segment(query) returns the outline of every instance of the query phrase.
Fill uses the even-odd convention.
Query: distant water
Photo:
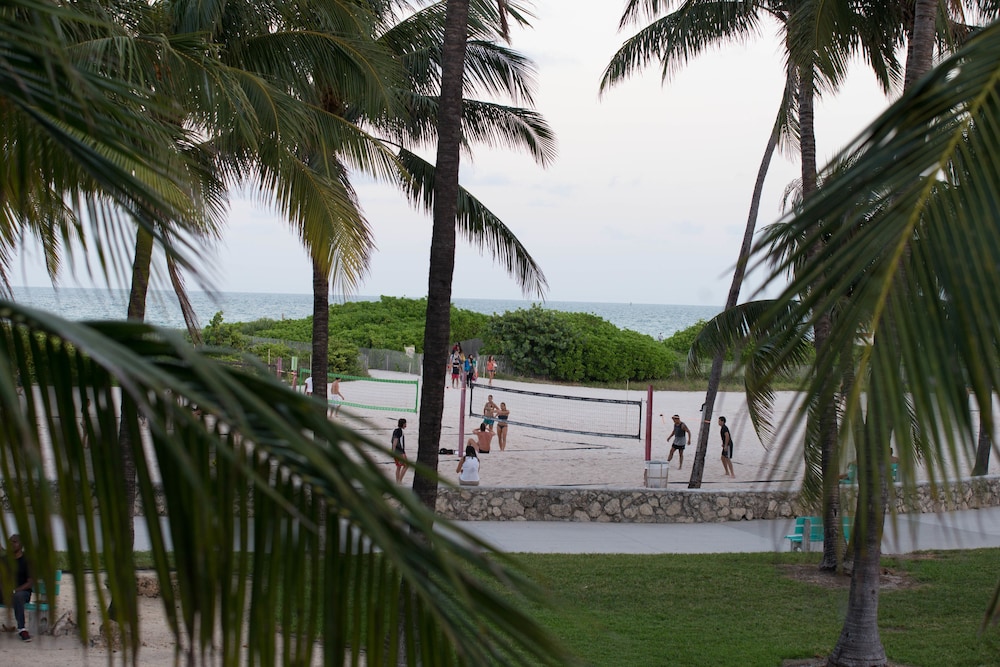
[[[628,329],[655,337],[666,337],[702,319],[707,320],[719,312],[721,308],[710,306],[548,301],[540,305],[553,310],[594,314],[622,329]],[[217,311],[222,311],[226,322],[244,322],[262,319],[299,319],[312,314],[312,295],[228,292],[219,293],[217,300],[203,292],[191,292],[190,298],[202,326],[206,326]],[[123,319],[127,309],[128,294],[126,290],[80,288],[14,287],[15,300],[33,307],[52,312],[71,320],[92,320]],[[169,328],[184,328],[183,318],[172,292],[152,291],[148,300],[146,321]],[[456,307],[490,315],[529,308],[533,302],[521,300],[454,299]],[[352,301],[379,300],[373,296],[352,297]]]

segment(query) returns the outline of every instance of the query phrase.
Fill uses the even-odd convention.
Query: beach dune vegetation
[[[548,310],[534,304],[530,309],[521,309],[491,318],[484,339],[484,350],[504,356],[511,370],[517,374],[566,382],[619,382],[629,380],[648,380],[665,378],[673,374],[683,357],[645,334],[619,329],[602,318],[587,313],[570,313]]]

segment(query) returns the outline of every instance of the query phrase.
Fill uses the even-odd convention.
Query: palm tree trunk
[[[433,470],[437,470],[445,391],[444,376],[450,332],[450,312],[456,241],[456,221],[459,185],[459,170],[462,133],[462,88],[466,47],[469,0],[447,0],[442,61],[442,77],[438,124],[438,141],[434,190],[434,216],[431,243],[424,345],[423,386],[421,392],[417,461]],[[437,481],[417,472],[414,477],[413,490],[424,505],[433,510],[437,500]]]
[[[907,56],[905,68],[904,91],[910,89],[914,83],[932,68],[936,29],[936,15],[938,7],[938,0],[915,0],[913,24],[909,37],[907,48]]]
[[[987,420],[981,418],[978,439],[975,464],[972,473],[973,476],[980,476],[988,474],[989,463],[990,459],[991,441],[990,435],[986,428],[987,424]]]
[[[123,527],[125,543],[130,551],[134,547],[135,533],[134,523],[137,488],[137,474],[132,433],[127,424],[125,400],[128,400],[123,392],[117,444],[122,471],[122,481],[126,515]],[[143,228],[137,227],[129,301],[127,311],[127,319],[140,322],[144,321],[154,240],[152,234]],[[118,617],[113,599],[108,608],[109,616],[113,619]]]
[[[878,623],[880,552],[885,513],[884,497],[886,493],[884,450],[878,442],[867,441],[858,451],[858,482],[859,494],[854,535],[854,566],[847,613],[841,635],[827,663],[832,666],[886,665],[885,653],[879,636]],[[936,0],[915,0],[914,21],[909,37],[904,85],[904,92],[930,70],[932,63],[937,5]],[[891,333],[882,333],[876,338],[875,345],[885,345],[887,341],[895,340]],[[875,432],[869,424],[867,434]]]
[[[865,430],[865,441],[858,449],[858,501],[853,542],[853,567],[847,612],[839,639],[828,660],[829,667],[876,667],[887,664],[884,648],[880,639],[878,620],[881,545],[885,513],[886,483],[886,456],[877,434],[885,431],[868,424]]]
[[[310,369],[313,380],[312,390],[313,396],[326,404],[328,399],[328,377],[329,361],[328,357],[329,321],[329,284],[328,275],[314,258],[313,263],[313,312],[312,335],[312,360]]]
[[[819,568],[835,570],[838,566],[837,549],[840,532],[838,522],[839,500],[830,497],[834,490],[837,468],[837,423],[836,396],[831,393],[821,399],[818,409],[819,426],[818,431],[821,466],[823,481],[824,556]],[[801,161],[802,199],[805,203],[818,188],[817,181],[816,151],[814,118],[815,84],[812,62],[799,67],[799,114]],[[827,346],[832,325],[831,314],[826,312],[819,315],[814,325],[814,345],[820,357]],[[818,240],[808,251],[809,261],[817,261],[822,251],[822,242]]]
[[[747,223],[725,307],[726,311],[736,306],[750,255],[753,236],[758,216],[763,187],[772,157],[779,141],[786,104],[783,100],[770,135],[760,163],[752,197]],[[714,405],[721,379],[725,354],[719,353],[714,356],[707,387],[694,462],[688,488],[701,488],[710,429],[711,429]]]

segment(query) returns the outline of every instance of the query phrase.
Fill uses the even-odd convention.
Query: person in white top
[[[306,378],[304,385],[304,393],[311,396],[313,392],[313,379],[311,375]]]
[[[480,470],[480,461],[477,455],[476,448],[471,445],[467,445],[464,455],[460,460],[456,470],[459,475],[459,484],[463,486],[478,486],[480,482],[479,472]]]

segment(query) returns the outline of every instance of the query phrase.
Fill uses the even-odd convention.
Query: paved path
[[[793,519],[686,524],[648,524],[514,521],[458,522],[462,526],[505,552],[558,553],[568,554],[589,553],[611,553],[632,554],[764,552],[788,550],[788,543],[783,536],[793,531]],[[888,522],[883,543],[883,554],[899,554],[922,550],[1000,547],[1000,507],[987,509],[931,514],[898,515],[894,525]]]

